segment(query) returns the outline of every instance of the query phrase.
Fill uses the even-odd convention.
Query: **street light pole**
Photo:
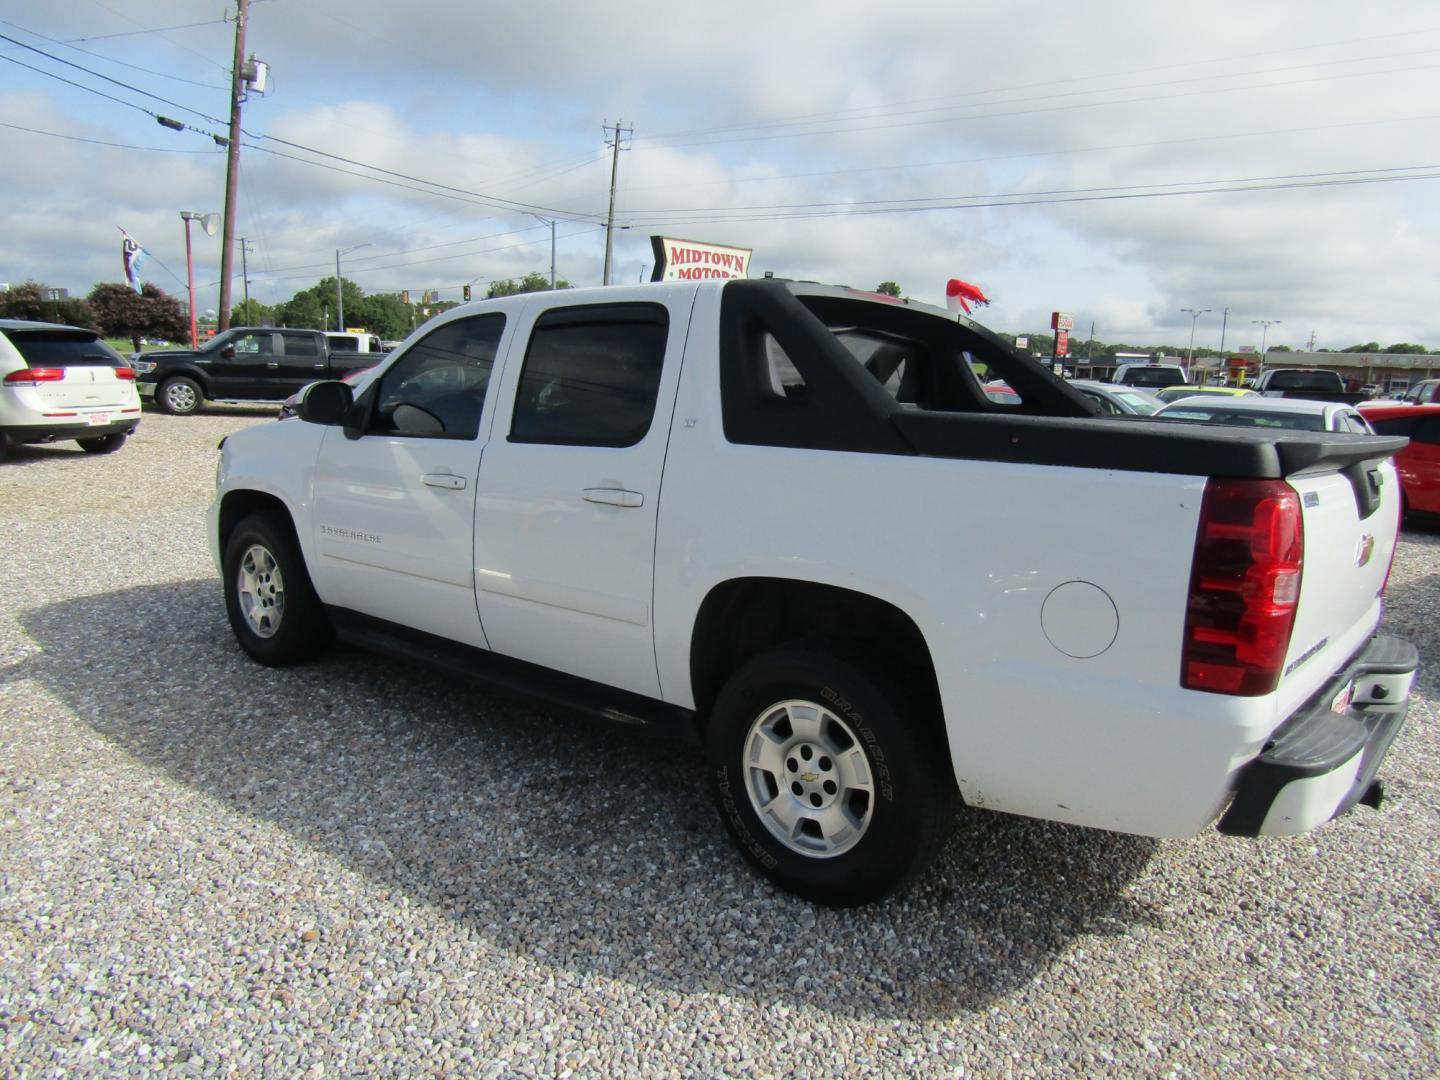
[[[180,211],[180,215],[185,224],[188,287],[190,311],[191,337],[191,348],[198,348],[197,319],[195,305],[193,261],[190,225],[192,221],[198,221],[206,235],[214,235],[219,215],[188,211]]]
[[[337,322],[337,330],[343,332],[345,328],[344,319],[343,294],[340,261],[342,255],[364,247],[373,246],[373,243],[368,242],[341,249],[337,249],[335,253],[336,257]]]
[[[1266,354],[1266,343],[1268,336],[1268,329],[1270,325],[1275,325],[1280,324],[1283,320],[1251,320],[1252,324],[1262,325],[1262,339],[1261,362],[1263,368]]]
[[[1180,310],[1184,313],[1192,314],[1192,331],[1191,331],[1189,348],[1187,352],[1187,378],[1190,378],[1190,370],[1193,365],[1193,347],[1196,323],[1199,316],[1206,313],[1210,313],[1211,309],[1192,309],[1186,308]]]
[[[240,237],[236,242],[240,245],[242,254],[242,281],[244,293],[244,302],[247,320],[250,318],[248,283],[248,243],[246,238]]]

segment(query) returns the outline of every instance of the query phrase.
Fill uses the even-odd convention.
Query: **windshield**
[[[1129,392],[1121,390],[1114,392],[1114,396],[1126,404],[1136,415],[1153,415],[1161,407],[1155,399],[1146,394]]]

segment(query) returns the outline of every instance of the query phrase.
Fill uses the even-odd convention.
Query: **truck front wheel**
[[[760,655],[740,667],[723,687],[712,710],[707,739],[709,774],[723,820],[747,858],[778,885],[814,901],[839,906],[866,903],[886,895],[924,870],[941,847],[953,820],[957,793],[937,718],[910,704],[897,682],[871,669],[866,661],[807,646],[790,646]]]
[[[228,539],[224,561],[224,585],[227,614],[238,643],[256,661],[271,666],[286,666],[313,658],[327,646],[333,634],[322,604],[311,585],[300,551],[287,530],[265,515],[252,515],[240,521]]]
[[[196,412],[204,402],[203,392],[198,384],[188,377],[177,376],[167,380],[159,386],[156,396],[157,402],[163,411],[176,415],[186,415]]]

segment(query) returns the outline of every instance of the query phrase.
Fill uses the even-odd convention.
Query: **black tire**
[[[709,774],[722,819],[746,857],[777,885],[808,899],[835,907],[871,902],[899,888],[924,870],[938,853],[952,827],[959,798],[937,708],[906,692],[900,681],[874,671],[867,660],[820,647],[795,644],[763,654],[741,666],[723,687],[711,712],[707,734]],[[807,713],[795,703],[816,708],[816,739],[794,726],[792,716],[804,724]],[[767,770],[749,752],[761,745],[779,755]],[[858,829],[858,838],[834,843],[823,821],[834,827],[834,837],[844,837],[847,821]],[[785,830],[787,817],[794,818],[790,839],[784,841],[772,828]],[[855,753],[861,753],[870,778],[867,792]],[[758,804],[775,808],[763,817]]]
[[[227,541],[224,562],[224,590],[227,614],[238,643],[254,660],[269,666],[289,666],[317,657],[333,640],[333,630],[310,580],[305,564],[289,528],[268,516],[252,515],[240,521]]]
[[[158,386],[155,399],[158,406],[165,412],[175,415],[189,415],[199,410],[204,403],[203,390],[195,380],[184,376],[174,376],[167,379]]]
[[[93,438],[81,438],[76,441],[81,449],[87,453],[94,454],[107,454],[115,452],[123,446],[128,436],[128,432],[119,432]]]

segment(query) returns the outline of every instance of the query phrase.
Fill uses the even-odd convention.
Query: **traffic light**
[[[467,283],[463,285],[463,300],[467,302],[471,301],[472,293],[471,284]]]

